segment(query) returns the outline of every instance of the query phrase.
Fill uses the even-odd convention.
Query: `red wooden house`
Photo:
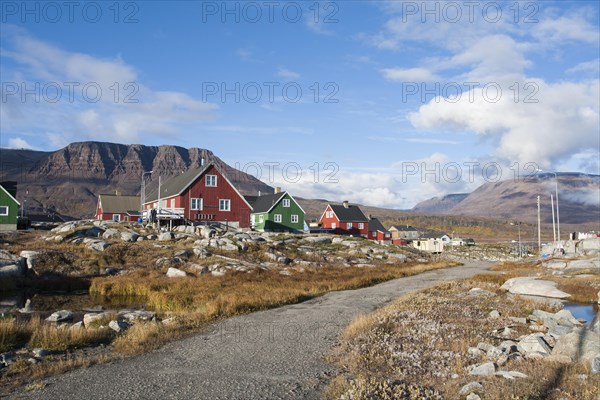
[[[391,234],[383,225],[377,218],[370,218],[368,228],[369,233],[368,237],[369,239],[383,242],[387,242],[391,241]]]
[[[160,197],[158,193],[158,189],[148,195],[144,204],[144,210],[156,209],[158,219],[183,219],[196,222],[218,222],[241,228],[250,228],[250,220],[251,206],[241,194],[215,164],[210,163],[204,166],[194,167],[183,173],[171,178],[160,185]]]
[[[100,220],[106,220],[118,222],[125,221],[136,221],[141,216],[140,207],[141,205],[139,196],[100,194],[98,197],[97,207],[95,219]]]
[[[342,234],[368,237],[369,227],[369,220],[360,209],[358,206],[351,205],[346,201],[341,204],[329,204],[319,220],[322,229],[332,229],[337,234]]]

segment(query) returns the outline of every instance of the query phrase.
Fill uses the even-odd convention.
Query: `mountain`
[[[119,192],[123,194],[140,194],[142,172],[153,171],[152,175],[146,175],[147,192],[157,185],[159,175],[164,180],[204,161],[216,163],[243,194],[272,193],[274,189],[252,176],[232,168],[208,150],[197,148],[187,149],[175,146],[146,146],[137,144],[131,145],[97,142],[78,142],[53,152],[26,150],[0,149],[0,181],[18,181],[18,200],[26,200],[26,209],[31,212],[35,211],[40,212],[50,209],[62,214],[77,217],[93,217],[98,194]]]
[[[437,214],[446,213],[469,195],[469,193],[460,193],[456,194],[450,194],[440,197],[435,197],[421,202],[414,206],[411,211],[423,213],[433,214]]]
[[[445,196],[441,199],[435,198],[418,204],[413,210],[444,214],[495,218],[536,223],[537,219],[537,196],[540,195],[541,222],[552,224],[552,211],[550,201],[550,194],[555,194],[556,186],[555,174],[543,173],[537,175],[498,182],[487,182],[449,208],[442,211],[435,211],[434,208],[443,208]],[[577,173],[557,173],[558,188],[560,224],[578,224],[593,223],[597,225],[600,221],[600,176],[596,175]]]

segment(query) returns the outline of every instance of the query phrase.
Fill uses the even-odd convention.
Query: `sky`
[[[317,198],[404,209],[430,197],[472,191],[483,183],[523,177],[538,170],[600,173],[600,53],[599,2],[593,1],[208,1],[36,2],[2,1],[0,12],[0,72],[1,78],[0,147],[56,150],[76,141],[100,141],[208,148],[229,164],[300,197]]]

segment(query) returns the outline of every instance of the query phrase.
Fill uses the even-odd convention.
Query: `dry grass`
[[[600,375],[590,375],[589,365],[565,365],[526,359],[507,363],[502,370],[516,370],[527,374],[529,378],[510,381],[500,377],[477,378],[469,376],[466,370],[467,366],[483,362],[487,359],[467,355],[468,348],[482,342],[498,345],[501,341],[492,332],[496,329],[511,325],[518,336],[529,332],[526,326],[516,326],[507,316],[523,317],[544,306],[521,299],[502,295],[497,283],[472,280],[462,282],[445,284],[425,291],[403,297],[389,305],[369,315],[357,317],[346,329],[341,337],[341,344],[331,359],[345,369],[345,374],[335,378],[327,391],[327,398],[338,398],[349,389],[358,387],[369,396],[389,380],[396,380],[408,384],[418,385],[420,390],[434,389],[446,398],[459,398],[458,393],[462,385],[477,379],[485,387],[485,399],[597,399],[600,394]],[[469,289],[476,286],[494,292],[496,296],[464,296]],[[499,319],[488,318],[490,310],[497,310],[502,314]],[[585,381],[577,377],[581,374],[589,375]],[[435,398],[435,392],[430,391],[430,398]],[[366,377],[374,377],[372,381],[362,379]],[[459,378],[452,378],[451,374],[457,374]],[[422,398],[417,396],[401,398]]]
[[[27,343],[31,335],[31,331],[27,325],[22,323],[17,323],[14,318],[5,318],[0,320],[0,353],[2,353],[22,346]]]

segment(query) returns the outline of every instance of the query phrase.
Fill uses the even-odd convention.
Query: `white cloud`
[[[18,138],[10,138],[8,141],[8,148],[19,149],[34,149],[34,147],[25,140],[17,137]]]
[[[589,16],[593,15],[594,11],[592,10],[588,13],[585,8],[582,10],[572,11],[563,15],[557,16],[558,11],[553,9],[546,10],[540,19],[538,23],[532,24],[533,34],[540,42],[549,43],[555,45],[562,42],[569,41],[596,43],[599,41],[598,29],[597,25],[590,21]]]
[[[295,80],[299,79],[301,75],[298,73],[285,68],[280,68],[277,73],[278,76],[284,78],[284,79]]]
[[[600,58],[597,59],[585,62],[580,63],[571,68],[566,71],[568,74],[587,73],[599,75],[600,71]]]
[[[425,68],[401,68],[397,67],[395,68],[390,68],[382,69],[381,72],[385,78],[392,81],[409,82],[429,82],[434,81],[440,79],[433,72]]]
[[[86,54],[69,52],[31,36],[25,30],[8,26],[9,34],[3,36],[2,67],[3,81],[15,84],[17,88],[37,88],[38,101],[32,96],[23,99],[19,94],[7,96],[0,113],[4,132],[32,132],[47,138],[50,145],[63,144],[78,140],[106,140],[129,143],[142,141],[142,137],[147,134],[171,138],[214,119],[215,104],[207,103],[180,92],[155,91],[141,83],[135,69],[120,58],[100,58]],[[48,85],[59,89],[46,93],[43,88]],[[77,86],[69,86],[68,82],[75,82]],[[48,132],[48,127],[52,127],[53,132]],[[60,126],[60,134],[55,132]],[[90,90],[84,92],[86,85]]]

